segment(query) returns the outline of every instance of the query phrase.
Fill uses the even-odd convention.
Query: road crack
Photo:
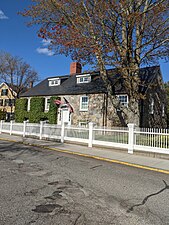
[[[134,210],[135,207],[138,207],[143,205],[147,202],[150,197],[157,195],[168,189],[169,189],[169,185],[167,184],[165,180],[163,180],[165,187],[160,190],[157,192],[151,194],[145,197],[141,203],[134,205],[127,210],[127,213],[129,213]]]

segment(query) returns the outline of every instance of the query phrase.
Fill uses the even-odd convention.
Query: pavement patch
[[[58,191],[54,191],[51,196],[46,196],[45,199],[55,200],[58,199],[62,198],[64,196],[61,195],[62,191],[60,190],[56,190]]]
[[[31,210],[38,213],[49,213],[53,212],[54,209],[58,208],[59,209],[63,207],[57,204],[46,204],[44,205],[39,205],[35,207],[37,208]]]

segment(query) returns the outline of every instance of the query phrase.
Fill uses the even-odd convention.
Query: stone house
[[[82,73],[82,69],[80,64],[74,61],[70,66],[70,75],[50,77],[47,78],[20,96],[22,98],[28,98],[28,112],[30,109],[30,101],[31,97],[40,96],[45,98],[45,111],[48,111],[50,98],[52,96],[59,96],[61,99],[61,103],[58,112],[58,124],[60,124],[62,119],[69,124],[75,125],[86,126],[91,121],[100,126],[122,126],[121,122],[118,116],[118,110],[113,107],[107,96],[107,92],[99,75],[99,72]],[[159,65],[152,67],[141,68],[139,74],[141,80],[140,93],[144,93],[147,97],[139,101],[140,118],[139,127],[166,127],[166,103],[162,77]],[[126,107],[128,106],[129,99],[121,78],[117,73],[111,76],[114,72],[114,70],[108,70],[108,74],[110,74],[111,80],[115,93],[118,97],[121,104]],[[67,102],[73,107],[73,114],[69,109]]]
[[[14,115],[15,107],[15,99],[17,95],[17,93],[6,83],[4,82],[0,84],[0,110],[4,112],[6,115],[6,120],[8,121],[12,119],[13,119]]]

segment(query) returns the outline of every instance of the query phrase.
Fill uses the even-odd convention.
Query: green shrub
[[[22,99],[18,99],[16,100],[15,109],[15,121],[18,122],[22,123],[24,120],[28,118],[27,105],[28,100],[24,98]]]
[[[0,120],[5,120],[6,116],[6,113],[4,111],[0,110]]]
[[[33,97],[32,99],[31,97],[30,104],[29,118],[29,122],[32,123],[38,123],[40,122],[42,117],[43,117],[44,112],[44,108],[45,100],[43,97]]]
[[[54,104],[54,100],[59,99],[61,99],[56,96],[54,96],[50,98],[49,112],[44,112],[45,104],[45,98],[41,97],[35,97],[31,98],[30,103],[30,110],[31,111],[27,112],[27,106],[28,100],[25,98],[21,99],[17,99],[15,109],[15,118],[16,122],[22,122],[27,119],[29,119],[29,122],[32,123],[39,123],[40,121],[49,120],[49,123],[52,124],[56,124],[57,122],[57,114],[58,108],[56,104]]]
[[[45,99],[42,97],[33,97],[32,99],[31,97],[30,104],[30,112],[36,112],[41,113],[39,112],[44,112]]]
[[[54,100],[59,99],[61,99],[59,97],[55,96],[54,96],[50,98],[50,103],[48,115],[48,119],[50,124],[56,124],[57,122],[58,107],[54,102]]]

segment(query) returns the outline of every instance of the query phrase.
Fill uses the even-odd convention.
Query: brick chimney
[[[72,62],[70,66],[70,75],[72,75],[77,74],[82,72],[82,67],[80,63],[78,62]]]

